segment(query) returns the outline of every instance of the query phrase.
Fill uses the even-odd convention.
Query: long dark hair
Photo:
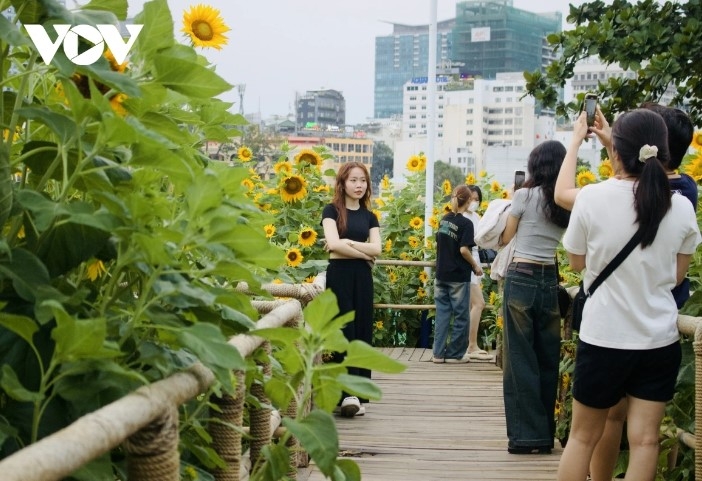
[[[540,187],[543,195],[542,206],[546,216],[550,221],[560,227],[567,227],[570,217],[571,212],[557,205],[554,199],[555,184],[562,163],[566,154],[566,149],[560,142],[551,140],[542,143],[538,145],[530,152],[527,165],[528,169],[529,177],[523,185],[524,188],[529,188]]]
[[[479,186],[471,184],[467,186],[469,190],[473,193],[477,193],[478,195],[478,201],[481,205],[482,201],[482,192]]]
[[[671,194],[669,182],[663,166],[669,161],[668,134],[666,123],[660,115],[648,109],[636,109],[625,113],[616,119],[612,128],[613,147],[621,162],[624,171],[629,175],[637,177],[634,187],[634,202],[636,213],[636,221],[643,232],[641,244],[642,248],[652,244],[655,239],[659,224],[671,206]],[[657,154],[640,160],[642,149],[645,145],[657,147]]]
[[[345,233],[347,226],[347,211],[345,203],[345,183],[349,176],[352,169],[357,167],[363,170],[367,183],[367,189],[364,195],[360,200],[361,208],[370,209],[370,200],[372,195],[371,186],[371,182],[369,172],[365,165],[359,162],[351,161],[342,165],[337,172],[334,195],[331,203],[335,206],[338,213],[337,222],[337,229],[341,237]]]

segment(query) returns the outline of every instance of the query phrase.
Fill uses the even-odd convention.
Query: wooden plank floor
[[[342,455],[352,457],[360,467],[363,481],[455,481],[554,480],[562,449],[557,441],[552,455],[508,455],[502,391],[502,372],[493,362],[473,361],[468,364],[435,364],[430,361],[431,350],[408,348],[384,349],[389,356],[407,363],[407,371],[396,375],[373,373],[373,380],[382,388],[383,400],[368,405],[366,416],[348,419],[336,417]],[[302,481],[321,481],[325,479],[321,472],[313,464],[298,471],[298,479]]]

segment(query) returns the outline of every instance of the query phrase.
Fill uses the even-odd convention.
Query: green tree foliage
[[[693,0],[686,2],[659,2],[648,0],[633,3],[622,0],[614,0],[610,6],[598,0],[571,7],[567,20],[575,28],[548,36],[548,41],[561,55],[560,59],[549,65],[545,72],[526,72],[527,92],[546,106],[556,106],[558,115],[566,115],[580,109],[579,101],[567,103],[558,101],[558,92],[573,75],[573,70],[577,62],[590,56],[598,56],[605,64],[616,64],[637,74],[635,78],[610,78],[600,83],[598,90],[604,111],[614,113],[624,111],[645,101],[658,101],[669,86],[676,86],[675,105],[688,104],[695,125],[702,121],[702,65],[698,60],[702,55],[702,38],[699,34],[702,15],[702,0]]]
[[[440,192],[443,196],[442,187],[442,182],[445,180],[449,180],[452,186],[456,186],[465,183],[465,175],[459,167],[452,166],[439,160],[435,162],[434,169],[434,183],[436,192]]]
[[[371,182],[373,186],[373,193],[377,192],[378,187],[384,175],[392,176],[394,158],[394,154],[391,148],[384,142],[375,142],[373,149],[373,154],[371,174]]]

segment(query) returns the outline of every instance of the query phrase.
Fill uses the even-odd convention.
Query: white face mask
[[[474,212],[478,209],[479,205],[480,204],[476,201],[474,201],[470,203],[468,207],[468,211],[473,212]]]

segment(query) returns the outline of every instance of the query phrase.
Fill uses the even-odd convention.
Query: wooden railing
[[[34,443],[0,461],[0,478],[4,481],[58,481],[68,476],[82,466],[121,445],[125,450],[128,477],[129,481],[175,481],[180,479],[180,458],[178,448],[178,410],[179,406],[207,392],[215,380],[214,373],[198,362],[188,369],[138,389],[132,393],[94,412],[84,416],[65,428]],[[268,408],[249,408],[249,428],[232,429],[231,425],[242,427],[245,393],[244,372],[235,372],[238,387],[235,396],[211,397],[210,401],[220,408],[215,414],[221,422],[210,423],[209,432],[212,438],[212,447],[227,464],[227,468],[214,471],[216,481],[239,480],[244,456],[241,450],[242,432],[249,432],[249,458],[255,460],[265,445],[270,443],[280,422],[280,416]],[[262,287],[275,296],[292,298],[288,300],[264,301],[251,301],[255,308],[264,315],[257,323],[257,329],[274,328],[285,326],[295,327],[302,322],[302,304],[311,300],[325,288],[317,284],[269,284]],[[228,340],[245,358],[268,343],[262,338],[248,335],[237,335]],[[304,454],[300,459],[296,454],[290,461],[289,477],[295,480],[299,464],[306,462]],[[259,398],[261,407],[269,405],[260,385],[254,385],[251,394]],[[284,416],[295,417],[298,408],[293,401]],[[236,289],[248,292],[248,286],[241,284]],[[300,450],[293,446],[291,452],[295,453]],[[263,365],[264,372],[271,367]]]

